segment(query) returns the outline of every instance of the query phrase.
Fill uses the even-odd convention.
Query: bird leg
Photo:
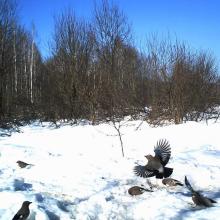
[[[197,205],[191,202],[187,202],[192,208],[196,208],[197,206]]]
[[[151,179],[146,179],[146,181],[151,190],[153,189],[153,185],[150,180]]]
[[[157,182],[157,178],[156,180],[156,184],[154,184],[149,180],[151,179],[147,179],[147,183],[152,191],[153,188],[157,188],[158,189],[159,188],[159,184]]]
[[[161,188],[159,186],[159,182],[157,181],[161,180],[156,178],[155,188],[158,188],[156,189]]]

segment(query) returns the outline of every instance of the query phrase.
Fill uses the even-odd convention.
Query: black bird
[[[16,162],[20,168],[24,168],[28,166],[33,166],[33,164],[29,164],[25,162],[19,160]]]
[[[133,196],[138,195],[140,195],[144,193],[145,192],[152,192],[154,191],[138,186],[134,186],[128,189],[128,193]]]
[[[138,176],[146,178],[155,176],[160,179],[168,177],[172,174],[173,170],[173,168],[171,168],[165,167],[169,160],[171,155],[171,150],[170,145],[167,140],[159,140],[154,148],[155,156],[150,155],[144,156],[148,159],[148,163],[144,166],[140,165],[135,166],[134,169],[134,173]]]
[[[175,179],[171,178],[166,178],[162,180],[162,182],[164,185],[171,186],[175,186],[180,185],[178,186],[183,186],[183,184],[179,181]]]
[[[28,217],[30,213],[29,206],[32,202],[26,201],[24,201],[21,207],[13,218],[12,220],[26,220]]]
[[[194,190],[188,180],[186,176],[185,177],[185,184],[187,188],[191,191],[192,195],[192,199],[193,201],[196,205],[197,206],[212,207],[213,205],[213,203],[218,203],[212,199],[206,197],[202,195],[197,191]]]

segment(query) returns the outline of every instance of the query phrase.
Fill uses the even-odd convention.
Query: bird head
[[[33,202],[28,201],[24,201],[23,204],[24,206],[28,206]]]
[[[145,157],[148,159],[146,160],[150,160],[154,157],[151,155],[146,155]]]

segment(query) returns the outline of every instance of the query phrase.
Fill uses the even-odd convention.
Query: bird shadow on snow
[[[60,217],[51,211],[49,210],[48,205],[47,205],[47,208],[46,205],[47,204],[55,204],[60,210],[67,213],[71,211],[67,208],[69,207],[67,206],[74,205],[74,202],[71,202],[63,200],[58,200],[51,197],[46,197],[40,193],[36,193],[38,194],[35,194],[35,198],[39,204],[40,202],[41,204],[37,206],[46,213],[47,217],[48,215],[49,220],[60,220]]]
[[[23,179],[14,179],[13,185],[14,187],[14,191],[31,191],[32,189],[32,184],[28,183],[25,183]]]
[[[169,191],[169,194],[173,194],[175,196],[176,195],[180,195],[185,197],[186,196],[190,197],[192,195],[191,192],[179,191]]]
[[[37,206],[44,211],[49,219],[50,220],[60,220],[60,217],[52,212],[53,211],[49,211],[45,206],[41,205]]]
[[[213,198],[211,199],[218,200],[220,197],[220,190],[218,190],[215,192],[211,191],[213,192],[208,191],[210,192],[204,192],[206,191],[201,192],[203,195],[208,197],[209,198]]]

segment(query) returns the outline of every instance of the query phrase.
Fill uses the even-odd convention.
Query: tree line
[[[135,45],[131,26],[122,10],[116,5],[106,0],[94,5],[93,16],[89,22],[77,17],[72,9],[68,9],[55,16],[54,23],[54,29],[50,45],[51,54],[48,59],[43,59],[35,40],[35,28],[28,30],[19,23],[16,0],[0,0],[0,127],[6,127],[10,124],[22,123],[37,119],[55,122],[61,120],[77,122],[78,119],[87,119],[95,123],[108,119],[117,118],[122,118],[127,115],[138,116],[140,112],[144,113],[146,121],[155,125],[159,125],[164,121],[172,121],[179,124],[184,120],[200,120],[205,117],[218,117],[217,107],[220,103],[220,87],[219,72],[215,58],[211,53],[193,49],[183,42],[169,38],[161,39],[153,35],[148,39],[141,49]]]

